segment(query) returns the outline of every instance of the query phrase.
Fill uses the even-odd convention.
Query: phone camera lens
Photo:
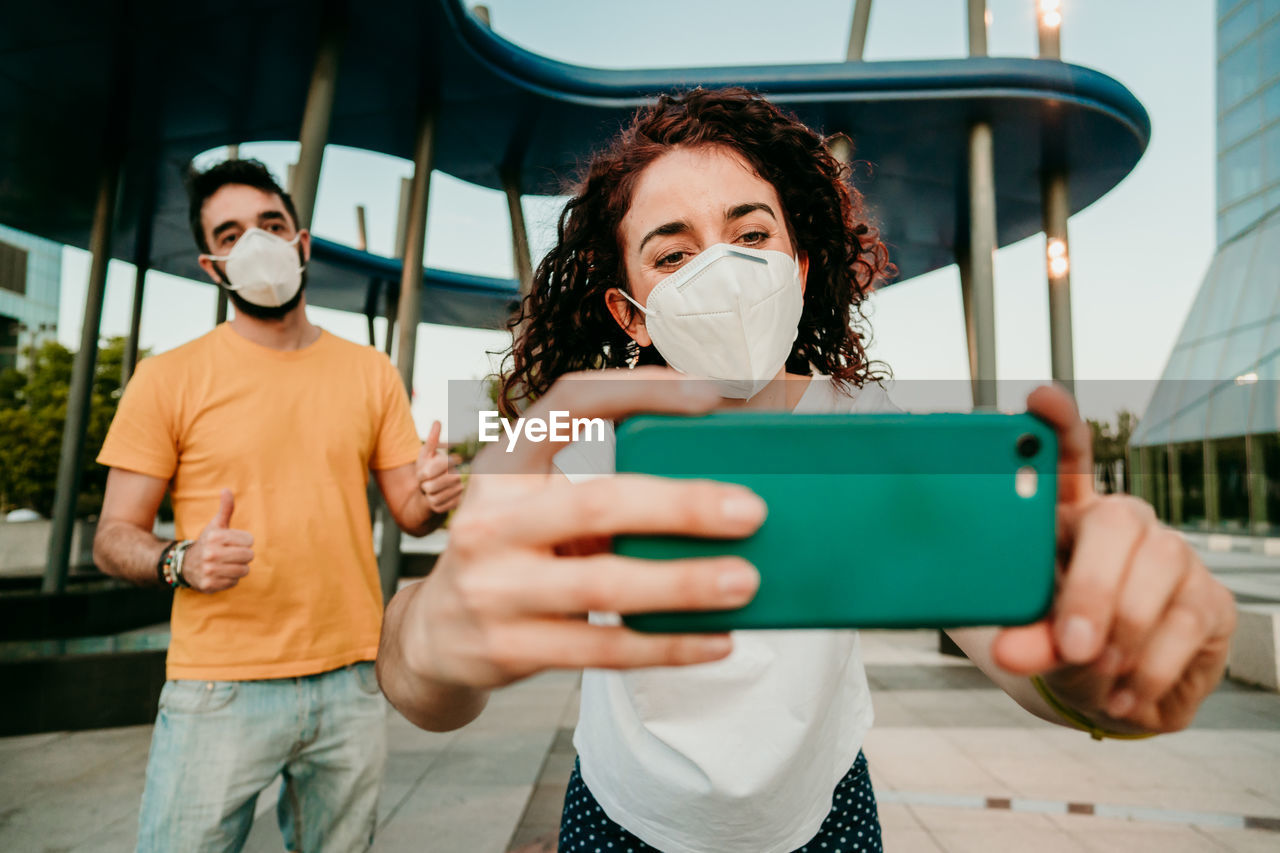
[[[1039,438],[1031,433],[1021,435],[1017,440],[1016,445],[1016,452],[1020,457],[1029,459],[1035,456],[1039,451],[1041,447],[1041,442]]]

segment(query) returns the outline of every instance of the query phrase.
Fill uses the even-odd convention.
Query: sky
[[[1157,0],[1063,0],[1062,59],[1106,73],[1128,87],[1147,108],[1154,126],[1150,145],[1134,171],[1110,193],[1070,219],[1072,307],[1077,391],[1085,415],[1107,419],[1121,406],[1141,412],[1173,345],[1214,250],[1214,2],[1186,0],[1175,5]],[[488,0],[495,32],[525,47],[567,62],[606,68],[827,62],[844,60],[854,0],[702,0],[646,0],[645,4],[608,0]],[[958,274],[953,266],[884,289],[871,296],[868,312],[874,334],[871,356],[888,363],[899,381],[968,378]],[[506,202],[501,193],[476,187],[437,172],[432,175],[426,253],[428,266],[507,277],[514,276]],[[326,149],[313,230],[322,237],[356,243],[356,204],[367,206],[370,250],[391,256],[400,179],[411,174],[409,161],[332,146]],[[1050,375],[1043,234],[999,250],[995,270],[997,371],[1000,379],[1042,380]],[[875,0],[864,54],[867,61],[959,57],[967,50],[964,0]],[[505,333],[422,324],[418,333],[413,410],[421,432],[445,415],[448,380],[479,378],[491,370],[489,351],[503,351],[510,341]],[[162,352],[203,334],[212,326],[217,295],[212,287],[153,272],[148,278],[141,333],[142,346]],[[1036,53],[1035,0],[990,0],[989,54],[996,56],[1032,56]],[[65,247],[59,339],[77,348],[89,265],[87,252]],[[128,333],[133,267],[113,261],[105,297],[102,334]],[[535,259],[550,246],[561,199],[525,197],[524,208]],[[296,156],[296,143],[244,141],[240,154],[261,158],[279,177]],[[311,308],[312,320],[334,333],[367,343],[364,316]],[[1017,388],[1001,388],[1001,407],[1017,407]],[[210,163],[225,155],[217,149],[205,156]]]

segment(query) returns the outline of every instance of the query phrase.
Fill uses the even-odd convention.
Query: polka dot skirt
[[[881,835],[874,794],[864,757],[860,752],[854,765],[836,787],[831,810],[816,835],[794,853],[882,853]],[[566,794],[559,838],[558,853],[649,853],[656,850],[607,817],[583,781],[576,761]]]

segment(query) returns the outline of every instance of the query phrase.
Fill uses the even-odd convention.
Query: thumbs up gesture
[[[442,514],[457,506],[463,490],[462,480],[455,468],[462,460],[455,455],[449,455],[439,452],[440,422],[435,421],[420,451],[416,465],[416,471],[420,487],[433,513]]]
[[[234,496],[230,490],[225,489],[221,492],[219,509],[186,554],[182,575],[194,590],[206,593],[216,592],[235,586],[241,578],[247,574],[254,555],[252,548],[253,538],[249,532],[232,528],[231,521],[234,510]]]

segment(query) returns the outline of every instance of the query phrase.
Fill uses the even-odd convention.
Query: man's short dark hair
[[[280,197],[296,229],[299,224],[295,206],[290,196],[276,181],[266,166],[256,159],[230,159],[219,163],[202,172],[193,167],[186,173],[185,184],[189,200],[189,224],[197,245],[202,252],[208,253],[210,249],[205,239],[202,223],[202,208],[207,199],[224,186],[234,184],[249,186]]]

